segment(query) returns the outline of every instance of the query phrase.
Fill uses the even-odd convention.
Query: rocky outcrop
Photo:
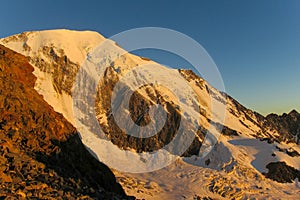
[[[150,122],[149,107],[155,102],[161,105],[166,109],[167,115],[166,122],[161,130],[153,136],[146,138],[140,138],[128,135],[118,127],[121,124],[117,124],[110,110],[100,109],[110,107],[110,103],[111,101],[113,88],[118,81],[118,76],[111,67],[106,70],[106,76],[103,82],[105,84],[100,84],[98,91],[102,92],[97,95],[98,99],[96,100],[98,107],[96,108],[97,112],[108,116],[108,125],[102,125],[102,127],[108,137],[114,144],[123,149],[127,149],[129,148],[134,149],[138,152],[152,152],[157,150],[163,148],[173,140],[177,133],[180,123],[181,115],[175,105],[165,100],[162,93],[152,85],[141,89],[145,89],[149,95],[149,99],[142,95],[139,91],[135,91],[130,98],[129,111],[131,114],[131,119],[123,118],[121,126],[126,127],[128,131],[133,127],[128,127],[128,120],[133,120],[138,126],[145,126]],[[196,137],[189,148],[183,152],[183,156],[198,155],[201,143]],[[175,142],[176,146],[168,147],[168,151],[173,153],[180,152],[179,146],[182,141],[179,140]],[[205,135],[205,131],[200,129],[197,133],[198,136],[203,139]],[[156,120],[160,122],[164,122],[164,119],[157,118],[163,115],[156,115]]]
[[[271,163],[270,163],[265,167],[269,170],[267,174],[265,174],[266,177],[281,183],[292,183],[296,178],[300,179],[300,171],[290,166],[289,166],[284,162],[273,162]]]
[[[30,63],[33,63],[35,67],[36,67],[43,72],[49,73],[52,80],[53,86],[55,89],[57,93],[61,94],[63,91],[70,95],[71,95],[71,91],[76,74],[78,72],[79,66],[79,65],[71,61],[65,54],[64,50],[61,49],[57,50],[53,47],[49,46],[44,46],[43,48],[39,50],[40,55],[44,55],[43,56],[37,57],[32,57],[34,58],[29,57]],[[51,60],[51,62],[47,62],[42,58],[47,58]]]
[[[294,110],[287,114],[285,112],[284,114],[280,116],[276,114],[271,114],[267,116],[266,115],[266,119],[270,125],[279,131],[281,139],[290,142],[295,142],[299,144],[300,130],[300,114],[295,110]]]
[[[128,199],[123,190],[108,167],[96,160],[83,145],[75,129],[62,115],[55,112],[34,89],[35,78],[32,73],[33,67],[27,63],[27,58],[0,45],[0,160],[0,199],[6,197],[21,198],[68,199],[72,198],[85,199]]]

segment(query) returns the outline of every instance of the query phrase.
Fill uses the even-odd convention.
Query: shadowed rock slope
[[[34,89],[35,78],[32,73],[33,67],[27,62],[27,58],[0,45],[0,199],[13,197],[17,198],[60,199],[128,199],[120,185],[116,181],[115,177],[108,167],[98,161],[92,156],[88,152],[83,145],[75,129],[62,115],[55,112]]]
[[[288,141],[290,142],[294,142],[298,144],[299,144],[300,136],[300,115],[296,110],[292,110],[291,112],[287,114],[285,113],[282,115],[273,114],[269,114],[266,118],[269,124],[279,131],[282,137]]]
[[[284,162],[273,162],[271,163],[270,163],[266,166],[269,170],[267,174],[266,173],[266,177],[281,183],[292,183],[296,178],[300,179],[300,171],[290,166],[289,166]]]

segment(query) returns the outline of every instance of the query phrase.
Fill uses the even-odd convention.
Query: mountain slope
[[[55,112],[33,88],[35,83],[36,78],[32,73],[34,68],[28,63],[27,58],[0,45],[0,124],[0,175],[0,194],[1,198],[5,197],[24,198],[70,198],[89,199],[93,198],[110,199],[114,197],[121,199],[126,197],[119,184],[117,184],[114,176],[108,167],[94,159],[83,145],[75,129],[62,115]]]
[[[16,35],[7,38],[1,39],[1,43],[13,50],[29,58],[29,62],[34,66],[34,74],[37,78],[35,85],[35,89],[39,92],[50,105],[54,107],[55,111],[62,113],[67,120],[73,123],[72,113],[68,109],[72,103],[70,96],[73,80],[81,62],[85,59],[87,52],[92,50],[99,42],[103,41],[103,37],[97,33],[88,31],[84,32],[79,32],[64,30],[55,30],[51,31],[29,32]]]
[[[31,63],[35,68],[34,73],[37,77],[35,88],[56,111],[61,113],[74,125],[72,106],[71,89],[77,72],[85,57],[91,51],[105,39],[100,34],[93,32],[80,32],[65,30],[50,30],[52,31],[28,32],[2,39],[0,42],[5,45],[24,55],[29,57]],[[224,126],[223,134],[240,134],[252,137],[268,137],[277,138],[281,140],[286,140],[292,138],[287,136],[282,137],[277,129],[265,123],[266,118],[244,107],[230,97],[216,90],[212,87],[204,80],[195,75],[190,71],[182,70],[177,73],[189,81],[190,85],[197,94],[200,103],[201,115],[201,125],[204,129],[208,129],[212,119],[217,119],[212,122],[218,124],[218,113],[211,113],[211,108],[213,104],[221,107],[226,105],[225,121],[220,124]],[[106,60],[106,62],[111,64],[107,70],[105,79],[106,85],[99,85],[101,93],[100,98],[107,98],[105,99],[98,99],[98,117],[101,118],[100,122],[109,133],[112,126],[117,130],[114,122],[107,119],[110,114],[105,111],[110,102],[110,95],[115,84],[120,78],[130,70],[142,65],[154,62],[130,54],[126,54],[115,60]],[[137,91],[136,99],[139,95],[148,102],[146,107],[153,103],[150,102],[159,98],[155,95],[150,98],[145,90],[150,87]],[[115,143],[124,148],[129,147],[133,141],[121,144],[125,139],[120,138]],[[162,99],[166,102],[174,101],[172,99]],[[148,148],[153,149],[158,148],[152,145]],[[198,136],[203,139],[203,133]],[[198,143],[197,147],[199,150],[200,146]],[[111,126],[107,126],[108,121]],[[172,128],[170,132],[175,132]],[[119,136],[120,131],[116,131]],[[133,116],[134,119],[139,116]],[[177,107],[175,105],[170,107]]]
[[[114,171],[119,181],[126,189],[127,193],[135,195],[142,198],[146,197],[152,199],[171,198],[186,195],[189,199],[198,195],[202,197],[209,196],[216,198],[238,199],[243,198],[256,198],[260,199],[281,197],[282,198],[290,198],[299,196],[299,188],[296,179],[300,163],[298,139],[299,129],[299,114],[295,111],[281,117],[271,115],[266,117],[246,108],[237,101],[226,94],[218,91],[201,78],[189,70],[179,70],[169,69],[152,61],[131,54],[127,53],[115,59],[108,57],[105,61],[105,76],[98,86],[98,93],[96,103],[96,111],[98,120],[107,137],[114,145],[107,148],[113,153],[113,148],[118,148],[136,153],[150,152],[159,149],[167,143],[176,135],[179,120],[184,116],[179,107],[177,99],[165,88],[149,84],[139,88],[135,91],[130,99],[130,105],[127,110],[136,124],[143,126],[150,122],[148,111],[150,106],[156,103],[160,103],[168,114],[167,122],[159,133],[150,138],[138,138],[126,135],[116,122],[110,109],[113,89],[123,76],[130,74],[130,78],[135,82],[147,81],[151,79],[145,74],[139,73],[139,69],[145,64],[157,64],[166,76],[170,74],[183,77],[196,94],[198,102],[189,97],[187,90],[180,88],[183,97],[192,111],[199,109],[200,114],[199,121],[200,129],[194,133],[196,137],[188,150],[183,153],[184,158],[180,158],[178,162],[156,172],[136,175]],[[100,34],[91,32],[81,32],[65,30],[54,30],[52,31],[28,32],[2,39],[0,43],[28,57],[34,68],[34,73],[37,78],[35,88],[52,107],[56,111],[61,113],[70,122],[74,124],[72,104],[72,86],[76,75],[82,63],[104,39]],[[204,138],[209,132],[211,124],[214,128],[214,132],[222,134],[214,149],[202,160],[198,156]],[[83,142],[101,161],[103,149],[98,146],[102,139],[94,136],[84,135]],[[223,121],[217,112],[211,110],[213,105],[218,107],[225,108],[225,120]],[[281,169],[289,172],[287,179],[278,177],[279,173],[272,167],[279,165]],[[112,49],[105,49],[108,51],[125,52],[115,44],[111,44]],[[129,126],[128,118],[124,118],[123,126]],[[287,184],[278,184],[272,180],[293,183]],[[187,187],[179,188],[178,183],[182,183]],[[273,180],[265,179],[267,177]]]

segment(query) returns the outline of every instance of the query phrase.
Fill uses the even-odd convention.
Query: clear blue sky
[[[121,1],[60,1],[56,0],[40,1],[6,1],[1,1],[0,24],[0,38],[25,31],[62,28],[81,30],[95,30],[108,37],[125,30],[133,28],[151,26],[170,28],[186,34],[200,43],[208,52],[216,63],[223,77],[227,93],[228,93],[246,106],[263,114],[274,112],[278,113],[287,112],[294,108],[300,112],[300,0],[253,0],[249,1],[235,0],[217,1],[213,0],[201,1],[161,1],[137,1],[133,0]],[[169,53],[154,51],[142,51],[137,53],[176,67],[184,65],[184,61]]]

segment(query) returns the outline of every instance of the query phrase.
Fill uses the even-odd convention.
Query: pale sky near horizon
[[[300,7],[300,1],[294,0],[281,1],[277,0],[259,0],[249,1],[237,0],[219,1],[215,0],[197,1],[151,1],[79,1],[75,0],[65,1],[52,0],[42,1],[31,0],[25,1],[1,1],[0,24],[0,38],[26,31],[62,28],[80,30],[94,30],[107,37],[129,29],[141,27],[161,27],[173,29],[189,36],[201,44],[211,56],[217,65],[224,81],[226,92],[247,107],[265,115],[272,112],[279,113],[288,112],[293,109],[300,111]],[[136,52],[166,65],[177,67],[189,67],[187,62],[169,53],[151,50]]]

